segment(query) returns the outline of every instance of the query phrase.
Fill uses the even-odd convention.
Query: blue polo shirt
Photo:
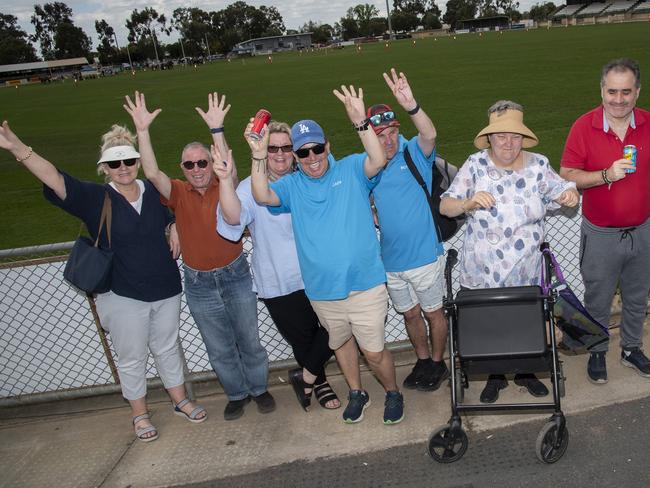
[[[435,262],[444,252],[443,246],[438,240],[429,205],[423,191],[411,173],[404,158],[404,150],[407,146],[412,159],[430,191],[432,183],[432,166],[436,157],[435,148],[429,156],[423,153],[415,137],[407,141],[403,136],[399,136],[399,150],[384,169],[381,179],[372,192],[377,210],[381,233],[381,255],[387,272],[401,272]]]
[[[351,291],[365,291],[385,282],[385,272],[380,255],[379,246],[369,203],[369,194],[379,180],[380,174],[369,180],[364,174],[365,154],[355,154],[336,161],[330,157],[328,171],[319,178],[312,178],[300,171],[284,177],[270,185],[280,200],[280,206],[268,208],[273,214],[291,212],[300,266],[307,296],[312,300],[338,300],[347,298]]]

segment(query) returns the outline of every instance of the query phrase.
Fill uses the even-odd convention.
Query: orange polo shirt
[[[216,232],[217,220],[216,210],[219,199],[219,193],[218,182],[213,179],[211,185],[203,195],[196,191],[189,182],[177,179],[171,179],[172,186],[169,201],[162,196],[160,201],[174,211],[176,218],[176,225],[180,240],[183,259],[188,266],[196,270],[206,271],[225,266],[234,261],[243,251],[242,241],[234,242],[225,239]]]

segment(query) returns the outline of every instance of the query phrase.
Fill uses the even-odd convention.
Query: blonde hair
[[[124,126],[114,124],[109,131],[102,135],[102,143],[100,149],[100,157],[103,152],[111,147],[127,145],[135,148],[137,137]],[[99,175],[104,175],[103,167],[100,163],[97,167],[97,171]],[[110,181],[107,176],[107,181]]]
[[[290,127],[287,123],[278,121],[272,121],[268,126],[269,134],[278,133],[284,133],[288,135],[291,141],[291,131]]]

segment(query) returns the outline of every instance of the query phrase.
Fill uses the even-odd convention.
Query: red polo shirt
[[[650,216],[650,112],[637,108],[633,110],[636,128],[629,127],[623,141],[610,129],[605,134],[603,122],[603,107],[601,106],[580,117],[573,125],[569,133],[561,160],[561,166],[589,171],[598,171],[610,167],[614,161],[622,158],[624,145],[633,145],[637,147],[636,173],[627,174],[624,179],[614,182],[610,188],[605,184],[583,190],[583,214],[592,224],[603,227],[631,227],[643,224]]]
[[[215,179],[203,195],[196,191],[189,182],[176,179],[171,179],[172,186],[169,201],[161,195],[161,202],[173,210],[176,216],[176,223],[181,245],[184,262],[193,269],[203,271],[224,267],[234,261],[242,252],[243,248],[242,241],[234,242],[222,238],[216,231],[217,219],[216,211],[219,200],[219,190],[218,183]]]

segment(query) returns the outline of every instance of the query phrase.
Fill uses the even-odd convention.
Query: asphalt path
[[[566,454],[554,464],[542,464],[535,455],[535,442],[544,422],[538,420],[478,433],[468,432],[469,446],[465,455],[455,463],[440,464],[432,460],[427,453],[427,445],[420,443],[351,456],[318,459],[310,462],[292,462],[244,475],[195,484],[177,485],[186,488],[251,487],[255,488],[326,487],[362,488],[367,487],[430,487],[434,488],[525,487],[559,487],[594,488],[603,487],[650,488],[650,395],[640,400],[611,405],[567,417],[570,438]],[[359,446],[360,451],[366,451],[371,446]],[[386,428],[400,428],[397,424]],[[439,426],[431,426],[432,431]]]

